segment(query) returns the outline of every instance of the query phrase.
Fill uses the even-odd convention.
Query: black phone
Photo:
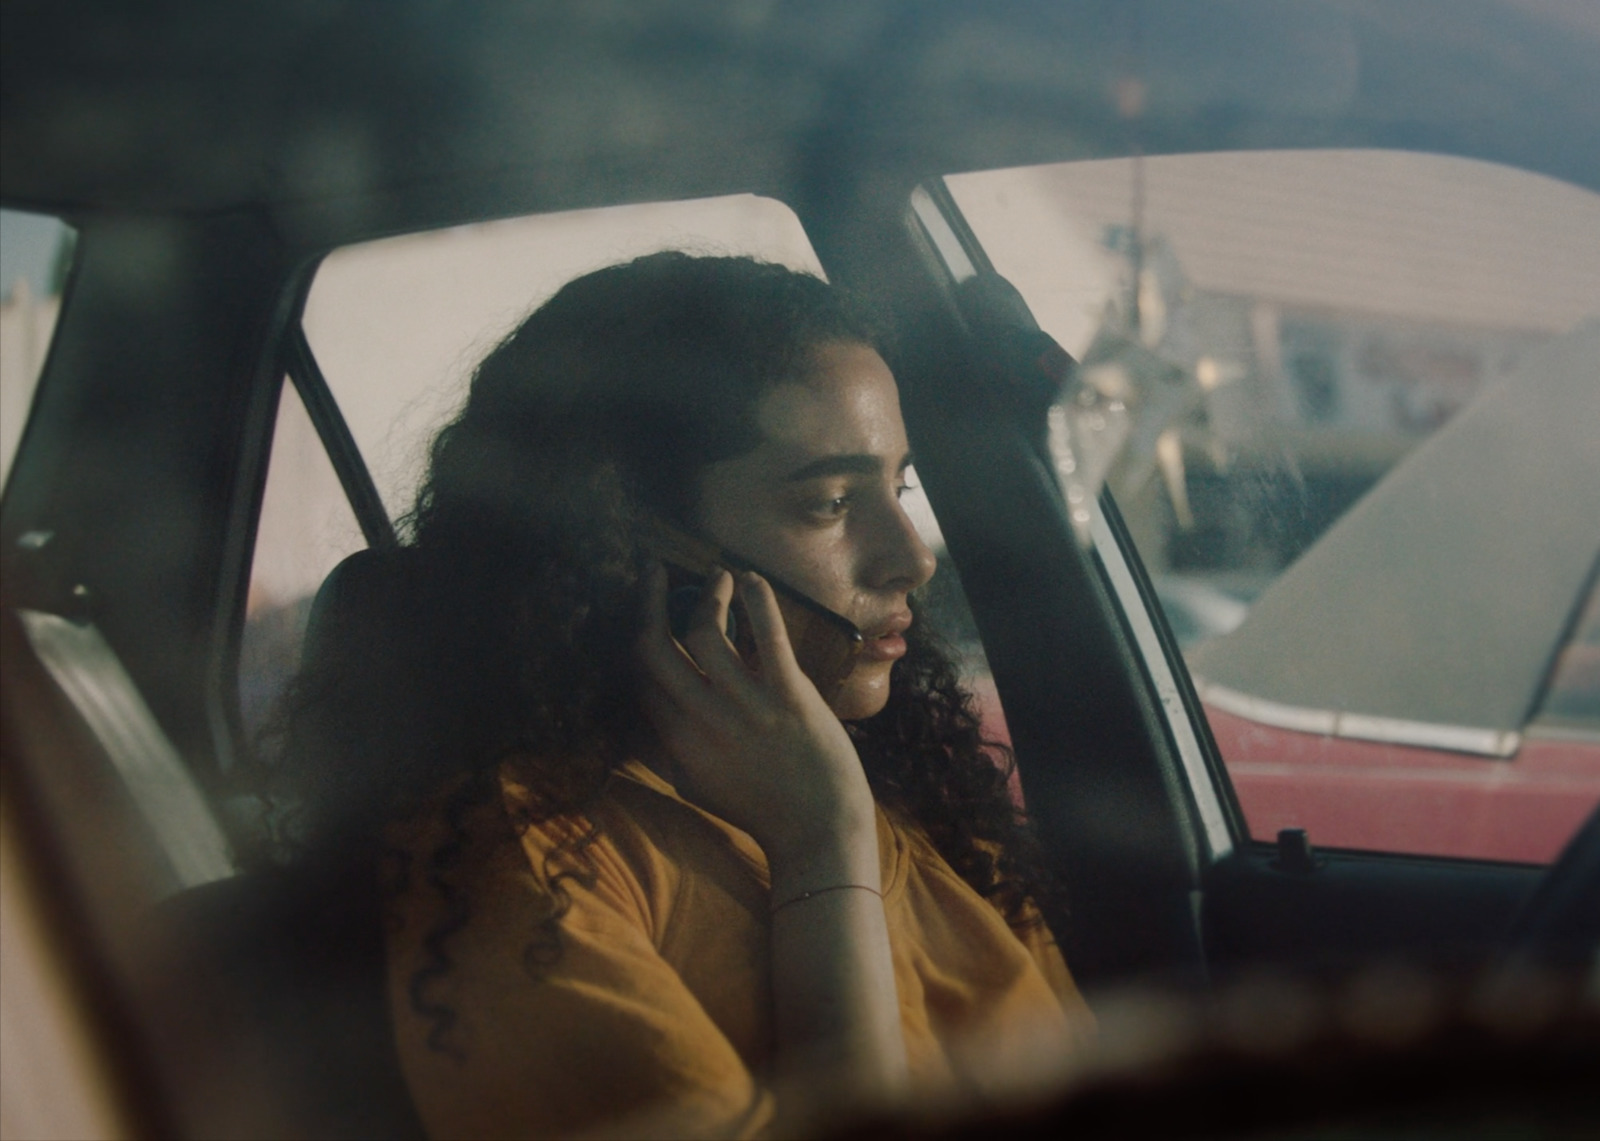
[[[704,593],[705,575],[697,574],[675,564],[667,563],[669,581],[667,607],[669,628],[673,637],[681,643],[686,637],[693,614]],[[725,632],[728,640],[747,656],[747,647],[741,644],[741,636],[749,627],[741,621],[744,606],[736,594],[728,612]]]
[[[648,524],[643,538],[645,547],[665,564],[668,574],[668,619],[674,637],[682,640],[708,577],[718,567],[733,571],[752,571],[762,576],[774,590],[798,664],[826,700],[831,701],[850,673],[865,644],[864,635],[853,622],[735,553],[655,519]],[[736,594],[729,612],[728,640],[749,660],[756,650],[743,607]]]

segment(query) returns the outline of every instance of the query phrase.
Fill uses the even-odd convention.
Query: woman
[[[935,562],[899,505],[910,460],[894,382],[870,327],[821,280],[755,261],[663,253],[570,282],[482,361],[461,415],[440,434],[385,603],[384,631],[333,646],[296,681],[283,724],[281,775],[293,789],[301,844],[384,870],[392,1011],[403,1069],[425,1124],[438,1137],[570,1134],[600,1128],[682,1135],[749,1135],[801,1126],[809,1109],[869,1106],[922,1087],[981,1092],[1037,1054],[1078,1040],[1092,1023],[1039,916],[1052,902],[1049,880],[968,699],[913,612]],[[799,667],[774,588],[760,573],[716,571],[675,636],[657,537],[664,526],[714,543],[859,626],[865,645],[827,698]],[[730,641],[730,609],[745,627]]]

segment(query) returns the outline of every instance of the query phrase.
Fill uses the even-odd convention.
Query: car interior
[[[347,541],[298,610],[306,655],[328,637],[381,639],[385,562],[405,534],[380,456],[352,430],[313,297],[336,251],[511,219],[751,195],[783,204],[823,274],[880,304],[895,333],[895,369],[917,469],[1015,750],[1023,796],[1072,904],[1055,935],[1092,1006],[1143,992],[1213,1006],[1249,980],[1290,978],[1327,995],[1377,966],[1455,994],[1488,969],[1519,963],[1565,996],[1525,1038],[1497,1079],[1466,1063],[1444,1077],[1396,1049],[1383,1065],[1428,1081],[1345,1090],[1351,1111],[1496,1096],[1576,1115],[1580,1072],[1599,1055],[1600,832],[1595,751],[1572,763],[1576,826],[1550,864],[1320,845],[1316,829],[1252,830],[1144,549],[1134,509],[1098,483],[1069,480],[1051,437],[1092,356],[1082,343],[1066,347],[988,242],[964,173],[1159,156],[1328,150],[1426,153],[1506,167],[1600,201],[1600,30],[1583,4],[1482,2],[934,3],[432,5],[29,3],[5,7],[0,188],[6,209],[59,217],[76,235],[55,326],[5,483],[1,521],[6,858],[32,891],[8,888],[7,921],[33,924],[62,976],[88,1060],[78,1072],[104,1089],[129,1133],[180,1136],[421,1136],[386,1023],[379,910],[370,890],[312,870],[237,873],[262,818],[230,778],[257,740],[251,696],[252,579],[276,437],[296,401],[348,507]],[[1241,1103],[1194,1079],[1163,1105],[1216,1132],[1330,1111],[1263,1082]],[[1594,586],[1599,484],[1559,488],[1554,512],[1573,537],[1558,628],[1570,642]],[[1600,230],[1572,235],[1574,262],[1600,268]],[[1090,1134],[1140,1099],[1127,1089]]]

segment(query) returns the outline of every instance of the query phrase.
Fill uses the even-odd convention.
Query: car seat
[[[419,1138],[425,1135],[400,1070],[388,1009],[381,907],[375,883],[362,869],[313,865],[251,872],[183,892],[157,908],[158,930],[168,949],[155,981],[154,1001],[177,1017],[176,1048],[183,1053],[181,1071],[196,1088],[181,1091],[181,1128],[192,1135],[222,1137]],[[301,661],[314,661],[345,640],[372,636],[400,553],[363,550],[344,560],[326,577],[312,604]]]

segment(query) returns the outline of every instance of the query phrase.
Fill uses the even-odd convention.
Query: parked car
[[[1297,826],[1331,846],[1533,862],[1550,862],[1600,802],[1600,674],[1594,666],[1600,631],[1595,582],[1600,536],[1600,457],[1588,426],[1600,421],[1600,321],[1595,321],[1525,357],[1510,377],[1485,391],[1374,488],[1264,593],[1236,632],[1195,649],[1189,662],[1240,802],[1257,835]]]
[[[241,645],[273,614],[293,647],[303,588],[263,594],[279,524],[325,537],[315,558],[396,541],[383,438],[401,410],[367,415],[328,334],[370,347],[407,334],[400,298],[446,284],[466,298],[488,272],[469,262],[321,312],[316,295],[373,243],[534,218],[757,194],[791,216],[818,268],[878,301],[898,337],[897,369],[917,467],[964,601],[1016,755],[1021,789],[1073,908],[1055,934],[1105,1029],[1105,1050],[1079,1072],[1020,1075],[1016,1105],[890,1123],[907,1134],[1066,1123],[1077,1135],[1303,1133],[1337,1129],[1592,1130],[1591,1079],[1600,1050],[1600,817],[1538,817],[1542,847],[1355,847],[1336,804],[1301,836],[1263,839],[1269,805],[1242,766],[1349,767],[1349,734],[1306,736],[1267,708],[1292,706],[1519,735],[1515,759],[1470,759],[1493,775],[1544,768],[1527,715],[1547,678],[1532,662],[1592,637],[1570,635],[1595,552],[1593,448],[1570,466],[1595,389],[1591,333],[1528,351],[1573,354],[1516,398],[1516,480],[1439,475],[1488,519],[1477,551],[1528,543],[1560,548],[1556,578],[1501,570],[1481,600],[1526,592],[1539,620],[1486,627],[1496,661],[1525,667],[1468,699],[1481,720],[1426,706],[1317,704],[1294,689],[1313,656],[1235,658],[1249,645],[1337,638],[1373,652],[1352,673],[1385,700],[1459,662],[1404,646],[1405,625],[1379,613],[1365,629],[1299,605],[1302,597],[1371,589],[1345,574],[1346,546],[1378,546],[1386,582],[1415,569],[1426,602],[1435,546],[1412,526],[1402,567],[1375,520],[1450,443],[1442,434],[1403,461],[1256,601],[1238,629],[1193,650],[1194,676],[1161,614],[1139,543],[1148,519],[1051,449],[1051,433],[1071,430],[1061,396],[1109,416],[1114,397],[1073,387],[1073,375],[942,176],[1075,161],[1320,148],[1441,153],[1560,183],[1587,204],[1600,190],[1600,27],[1584,3],[1516,2],[919,3],[435,5],[8,3],[0,46],[0,195],[6,207],[59,217],[78,234],[57,321],[0,503],[4,856],[0,1131],[8,1136],[380,1136],[415,1130],[383,1008],[378,916],[335,913],[314,881],[236,872],[260,814],[232,783],[260,700]],[[634,249],[581,226],[514,252],[521,266],[602,264]],[[1480,456],[1510,427],[1469,403],[1442,427]],[[1149,438],[1151,488],[1177,487],[1164,419]],[[515,315],[491,306],[453,315],[471,341]],[[1594,756],[1580,740],[1566,761],[1582,804]],[[650,224],[657,247],[686,240],[669,209]],[[1555,491],[1520,461],[1548,449]],[[329,524],[320,488],[332,486],[348,523]],[[1596,236],[1573,233],[1571,256],[1581,264]],[[279,499],[274,471],[306,476]],[[1361,780],[1394,776],[1388,753]],[[1437,748],[1415,736],[1375,748]]]

